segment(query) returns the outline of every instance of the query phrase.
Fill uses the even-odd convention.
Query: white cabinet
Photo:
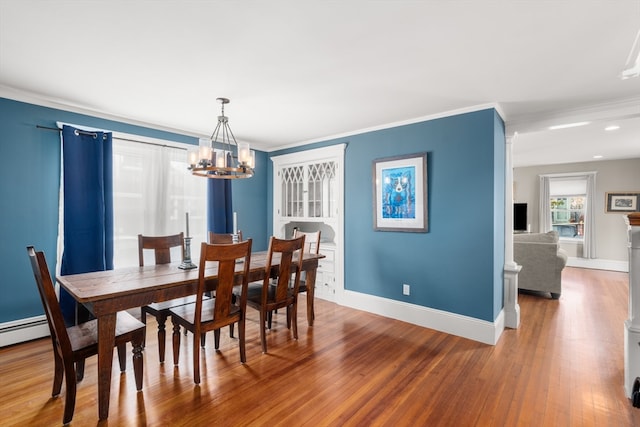
[[[334,301],[336,293],[343,289],[343,212],[344,152],[347,144],[339,144],[323,148],[304,151],[273,157],[273,234],[278,237],[290,238],[293,234],[293,229],[297,228],[305,232],[321,230],[320,252],[327,257],[320,262],[316,279],[316,297]]]
[[[317,272],[315,290],[315,296],[328,300],[334,301],[335,297],[336,287],[335,260],[335,246],[328,244],[321,245],[320,252],[327,257],[320,260]]]

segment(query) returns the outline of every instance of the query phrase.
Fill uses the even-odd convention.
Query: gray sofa
[[[514,234],[514,261],[523,267],[518,276],[518,288],[532,291],[549,292],[553,299],[558,299],[562,293],[561,282],[561,273],[567,262],[567,256],[565,251],[559,247],[557,232],[551,231],[547,233],[530,233]]]

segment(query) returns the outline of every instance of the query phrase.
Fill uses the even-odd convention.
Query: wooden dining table
[[[108,418],[116,318],[116,312],[151,304],[196,294],[199,269],[184,270],[179,268],[177,263],[136,267],[119,268],[111,270],[69,275],[60,275],[56,277],[58,283],[72,295],[78,303],[84,304],[97,319],[98,325],[98,391],[99,419],[104,420]],[[305,253],[301,269],[306,272],[308,308],[314,297],[314,288],[318,261],[326,256],[319,254]],[[252,253],[249,282],[265,280],[266,271],[267,251]],[[217,279],[217,267],[211,267],[206,270],[205,275],[208,285],[214,290]],[[275,255],[270,276],[274,276],[280,263]],[[307,316],[311,325],[311,314],[308,309]],[[242,272],[242,265],[238,264],[238,273]]]

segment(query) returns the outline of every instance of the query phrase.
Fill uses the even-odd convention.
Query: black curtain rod
[[[86,131],[78,129],[76,129],[75,132],[76,135],[82,134],[83,135],[93,136],[95,138],[97,137],[97,133],[95,132]],[[52,128],[38,125],[35,127],[48,130],[62,131],[62,129],[58,128]]]
[[[164,147],[168,147],[183,150],[188,150],[182,147],[172,146],[165,144],[156,143],[125,138],[119,137],[112,137],[115,139],[131,142],[144,144],[157,146]],[[36,125],[37,128],[41,129],[61,132],[62,130],[61,128],[45,127],[47,126]],[[96,137],[98,135],[94,132],[86,131],[76,129],[76,133],[79,134],[88,135]]]

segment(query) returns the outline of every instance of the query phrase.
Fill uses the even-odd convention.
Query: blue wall
[[[306,149],[346,142],[345,167],[345,289],[433,308],[493,322],[502,308],[502,272],[504,261],[504,125],[494,108],[321,142],[303,148]],[[373,230],[372,197],[372,163],[375,159],[427,151],[429,233],[377,232]],[[402,295],[403,283],[411,284],[411,296]],[[269,153],[274,156],[302,149],[298,148]]]
[[[57,121],[192,144],[198,144],[197,138],[122,123],[0,98],[0,237],[0,265],[3,277],[0,283],[0,323],[40,315],[43,311],[26,253],[26,246],[31,245],[45,252],[52,274],[55,267],[58,218],[58,200],[60,165],[60,137],[58,132],[40,129],[36,125],[55,128]],[[245,236],[253,237],[256,250],[267,249],[267,226],[266,217],[254,214],[265,210],[267,193],[267,155],[263,152],[257,152],[257,175],[249,180],[236,180],[233,184],[233,203]]]

